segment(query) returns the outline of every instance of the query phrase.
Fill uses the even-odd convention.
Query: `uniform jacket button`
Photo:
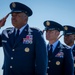
[[[12,68],[12,66],[9,67]]]

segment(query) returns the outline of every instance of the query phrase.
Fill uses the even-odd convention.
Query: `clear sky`
[[[13,2],[17,2],[17,1],[27,5],[28,6],[32,9],[33,13],[34,14],[30,17],[29,18],[28,24],[32,27],[37,27],[42,30],[44,29],[43,22],[46,20],[52,20],[57,22],[63,25],[70,25],[75,26],[75,0],[1,0],[0,3],[0,19],[4,17],[5,15],[11,11],[9,7],[10,3]],[[4,57],[3,54],[3,50],[4,49],[0,48],[0,75],[2,75],[2,69],[1,69],[3,62],[4,58],[3,60]],[[11,21],[11,15],[10,15],[7,20],[5,26],[0,29],[0,32],[2,32],[2,30],[8,27],[11,27],[12,26]],[[60,40],[63,44],[63,37],[61,37]]]

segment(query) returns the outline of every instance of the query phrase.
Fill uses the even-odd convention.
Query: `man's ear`
[[[74,41],[75,39],[75,34],[74,36]]]

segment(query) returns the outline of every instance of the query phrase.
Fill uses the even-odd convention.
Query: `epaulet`
[[[43,33],[43,31],[38,28],[34,27],[30,27],[31,30],[34,30],[40,32],[42,35]]]
[[[41,31],[39,28],[34,27],[30,27],[31,29]]]
[[[14,32],[14,27],[8,27],[10,28],[6,28],[6,29],[2,31],[2,35],[3,33],[8,39],[8,34],[10,34]]]
[[[68,46],[64,45],[63,46],[64,48],[69,49],[70,49]]]
[[[9,28],[4,29],[6,30],[13,30],[15,28],[13,27],[9,27]]]
[[[2,31],[5,32],[10,32],[14,30],[14,27],[11,27],[7,28],[4,30]]]
[[[63,49],[70,49],[70,48],[63,44],[60,44],[60,47]]]

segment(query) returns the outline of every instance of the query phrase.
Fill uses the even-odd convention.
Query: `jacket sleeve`
[[[2,37],[0,33],[0,48],[2,45]]]
[[[65,66],[65,75],[74,75],[74,65],[73,54],[71,49],[67,49],[65,53],[65,64],[64,62]]]
[[[35,57],[36,55],[35,60],[36,64],[35,65],[35,75],[46,75],[47,67],[47,65],[48,63],[47,64],[48,60],[47,52],[46,48],[46,44],[43,37],[42,33],[38,32],[37,31],[35,38]]]

